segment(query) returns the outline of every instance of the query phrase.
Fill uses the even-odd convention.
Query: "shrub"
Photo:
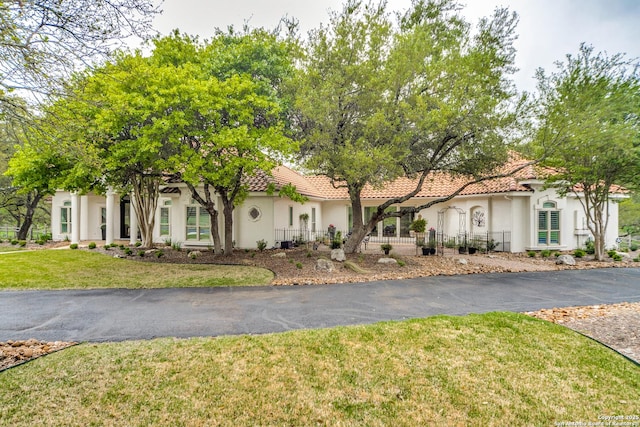
[[[164,245],[168,247],[171,247],[172,246],[172,242],[171,238],[166,238],[162,241],[164,241]]]
[[[158,258],[161,258],[164,254],[165,253],[161,250],[159,250],[155,252],[155,256]]]
[[[20,240],[18,243],[20,247],[25,247],[27,243],[25,240]]]
[[[70,245],[70,249],[78,249],[78,244],[76,243],[74,243]]]
[[[179,241],[175,241],[171,243],[171,246],[173,250],[180,251],[182,250],[182,243]]]
[[[120,248],[118,249],[125,250],[125,246],[121,244],[118,246]]]
[[[587,242],[585,244],[585,250],[587,254],[591,255],[595,254],[595,246],[593,240],[587,240]]]
[[[13,239],[10,241],[11,245],[16,245],[20,242],[16,239]]]
[[[263,239],[261,239],[256,242],[257,246],[257,249],[261,252],[265,250],[267,246],[267,242]]]
[[[144,257],[145,255],[145,251],[143,250],[139,250],[138,252],[138,256],[140,257]]]
[[[640,257],[637,257],[632,259],[634,260],[632,261],[636,262],[640,262]]]
[[[622,261],[622,256],[616,253],[616,254],[613,255],[612,258],[614,261]]]
[[[301,269],[303,268],[303,266],[301,262],[298,262],[294,265],[296,265],[296,268]]]
[[[338,231],[337,233],[336,231],[335,238],[332,240],[331,245],[331,249],[340,249],[342,245],[342,235],[340,231]]]
[[[614,258],[614,255],[616,255],[616,250],[609,250],[607,253],[610,258]]]
[[[581,258],[585,256],[586,254],[586,252],[584,250],[580,249],[576,249],[573,254],[575,258]]]
[[[630,246],[630,250],[633,251],[637,251],[639,247],[638,244],[632,243]]]
[[[312,253],[309,251],[306,252],[306,257],[309,258],[313,257],[312,256]]]
[[[111,249],[111,245],[104,245],[104,249],[106,250],[110,250]]]
[[[401,267],[405,266],[406,264],[405,262],[401,260],[397,260],[398,265]]]
[[[40,239],[36,241],[37,244],[42,246],[43,245],[47,242],[46,241],[41,239]]]
[[[546,250],[542,250],[540,253],[543,258],[547,258],[550,257],[552,251],[544,249]]]
[[[558,251],[555,251],[553,255],[555,256],[553,257],[557,257],[556,258],[560,256],[562,254]]]
[[[135,247],[139,247],[143,244],[139,241],[136,241],[135,243]]]
[[[133,253],[132,249],[127,247],[127,248],[124,249],[125,256],[126,255],[131,255]]]
[[[387,243],[383,244],[381,244],[381,250],[386,252],[390,251],[393,247],[391,244]]]
[[[95,242],[91,242],[88,244],[88,248],[90,249],[94,249],[96,248],[96,244]]]
[[[532,257],[536,257],[536,252],[532,250],[528,251],[527,254],[528,256],[534,258]]]

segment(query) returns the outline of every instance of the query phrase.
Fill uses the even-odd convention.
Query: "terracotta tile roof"
[[[271,176],[261,171],[254,176],[245,178],[251,192],[262,192],[267,190],[269,184],[273,184],[277,190],[287,184],[293,184],[299,193],[309,197],[333,200],[344,200],[349,198],[347,189],[343,187],[336,188],[327,177],[316,175],[306,176],[284,165],[280,165],[272,170]],[[512,171],[518,167],[525,166],[511,176],[498,178],[470,185],[462,191],[459,195],[472,195],[513,192],[530,192],[530,188],[522,184],[523,181],[543,179],[554,171],[534,165],[527,165],[528,160],[516,154],[512,154],[510,160],[495,173],[498,174]],[[414,198],[431,198],[448,196],[467,182],[466,178],[453,176],[443,172],[434,172],[426,179],[421,190]],[[381,188],[375,188],[368,185],[363,189],[362,199],[386,199],[404,195],[412,191],[417,184],[417,179],[401,177]]]
[[[539,178],[542,170],[532,165],[527,165],[512,176],[494,179],[471,185],[459,194],[466,195],[527,191],[531,191],[528,187],[521,185],[519,181]],[[431,173],[425,181],[421,190],[415,197],[420,198],[445,197],[455,191],[468,181],[461,177],[454,177],[449,174],[441,172]],[[418,180],[401,177],[381,188],[374,188],[366,185],[362,193],[362,199],[385,199],[404,195],[414,190]],[[348,199],[348,194],[346,188],[335,188],[326,176],[310,176],[305,178],[312,183],[326,199]],[[528,160],[513,154],[511,160],[500,169],[496,174],[508,172],[528,163]]]

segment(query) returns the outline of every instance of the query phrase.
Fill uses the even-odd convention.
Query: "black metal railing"
[[[383,243],[434,246],[441,251],[448,249],[467,252],[471,248],[483,252],[511,252],[511,231],[505,231],[474,233],[465,233],[449,234],[426,231],[428,232],[404,236],[393,235],[389,233],[371,234],[367,236],[366,242],[379,244]],[[325,230],[295,229],[285,228],[287,229],[275,229],[276,246],[285,248],[304,245],[315,242],[319,242],[328,245],[339,235],[344,242],[350,234],[339,229]]]

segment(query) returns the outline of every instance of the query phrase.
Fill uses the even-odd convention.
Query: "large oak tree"
[[[346,252],[355,252],[364,237],[380,221],[388,217],[405,215],[451,198],[471,182],[486,179],[507,157],[507,130],[514,118],[509,104],[516,92],[508,76],[513,70],[516,15],[499,8],[491,18],[482,19],[475,29],[459,15],[459,5],[452,0],[415,1],[407,12],[391,15],[386,9],[386,3],[368,3],[352,0],[347,2],[341,12],[333,14],[329,25],[312,32],[306,45],[297,91],[298,123],[305,140],[303,151],[306,166],[314,172],[327,176],[335,186],[347,188],[353,209],[353,231],[345,247]],[[466,184],[448,196],[420,206],[391,211],[390,206],[399,205],[416,195],[430,175],[436,171],[469,177]],[[403,176],[415,178],[416,186],[405,194],[379,204],[370,218],[363,218],[361,192],[366,185],[381,186]]]

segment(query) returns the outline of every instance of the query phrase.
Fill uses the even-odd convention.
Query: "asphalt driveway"
[[[461,315],[494,311],[531,311],[544,308],[640,301],[640,268],[608,268],[593,270],[573,270],[553,272],[513,273],[457,276],[444,276],[354,284],[277,287],[159,289],[130,290],[126,289],[57,291],[0,291],[0,341],[34,338],[49,341],[114,341],[172,336],[180,337],[258,334],[308,328],[319,328],[430,316],[440,314]]]

